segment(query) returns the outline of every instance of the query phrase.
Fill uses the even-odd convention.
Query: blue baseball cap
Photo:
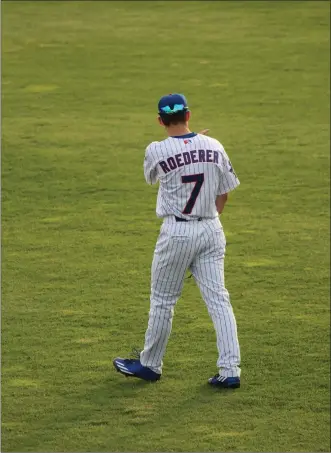
[[[158,107],[159,114],[167,114],[171,115],[178,112],[183,111],[188,111],[188,108],[187,101],[184,95],[180,94],[171,94],[164,96],[159,100]]]

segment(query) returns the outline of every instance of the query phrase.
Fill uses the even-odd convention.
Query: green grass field
[[[2,107],[3,111],[2,152],[2,451],[69,452],[329,452],[329,72],[329,3],[316,1],[230,2],[96,2],[32,2],[2,2]],[[236,391],[213,391],[205,381],[216,372],[216,346],[212,324],[193,279],[188,280],[176,310],[173,331],[165,358],[163,379],[156,384],[127,380],[113,370],[111,359],[143,345],[149,307],[150,264],[161,221],[154,216],[157,188],[145,185],[142,169],[145,148],[150,141],[162,139],[164,132],[156,123],[156,104],[160,96],[172,92],[185,92],[192,110],[192,130],[210,127],[210,133],[223,143],[242,183],[232,196],[221,218],[227,235],[226,281],[237,319],[242,352],[242,387]]]

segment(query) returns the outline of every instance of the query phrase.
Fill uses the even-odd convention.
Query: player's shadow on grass
[[[123,392],[123,390],[130,392],[134,392],[136,390],[140,390],[144,388],[150,389],[152,388],[156,390],[159,388],[161,393],[163,385],[164,383],[166,386],[166,377],[162,380],[155,382],[150,382],[139,379],[131,378],[129,377],[127,378],[123,376],[123,379],[110,378],[105,381],[105,386],[109,387],[113,392],[115,388]],[[232,394],[240,393],[240,389],[215,388],[211,386],[208,383],[204,382],[195,386],[192,386],[191,391],[192,397],[197,396],[212,398],[216,395],[230,396]]]
[[[207,383],[203,384],[202,384],[197,387],[197,393],[201,394],[202,395],[211,395],[215,394],[226,395],[230,395],[240,391],[240,389],[220,388],[216,388],[211,386]]]
[[[113,396],[113,393],[118,391],[120,395],[124,392],[127,394],[134,394],[135,390],[139,391],[145,388],[150,389],[160,385],[160,381],[154,382],[145,381],[140,379],[133,378],[121,376],[120,375],[118,379],[116,375],[110,377],[104,381],[103,389],[106,391],[111,391]]]
[[[108,380],[109,384],[111,381],[113,385],[115,384],[116,386],[128,388],[128,387],[133,388],[137,388],[135,387],[142,388],[148,386],[154,386],[160,384],[157,382],[153,382],[145,381],[141,379],[129,378],[125,378],[124,376],[123,380],[118,380],[120,381],[116,382],[113,380]]]

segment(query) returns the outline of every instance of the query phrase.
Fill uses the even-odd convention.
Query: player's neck
[[[172,125],[166,128],[166,130],[169,136],[180,136],[185,135],[191,133],[190,128],[189,130],[188,124],[179,124],[177,125]]]

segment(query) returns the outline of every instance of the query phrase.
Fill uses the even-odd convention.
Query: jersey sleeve
[[[156,161],[155,163],[155,158],[153,158],[153,153],[154,143],[158,143],[156,142],[152,142],[146,149],[144,163],[144,173],[145,179],[148,184],[153,184],[157,183],[158,179],[157,168],[156,169],[157,163]]]
[[[222,195],[231,191],[235,189],[240,183],[240,182],[234,170],[230,160],[223,148],[223,152],[220,152],[221,158],[221,165],[219,165],[220,170],[221,170],[220,174],[220,178],[218,190],[218,195]]]

